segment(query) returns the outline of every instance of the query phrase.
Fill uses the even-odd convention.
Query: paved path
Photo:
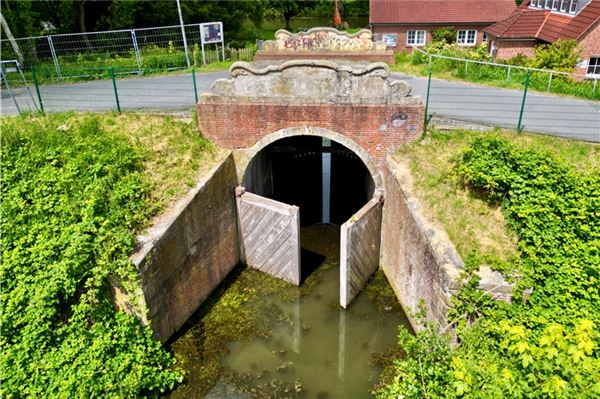
[[[434,80],[431,86],[429,112],[455,119],[516,129],[523,95],[522,91],[487,87],[468,83]],[[533,93],[527,96],[522,124],[524,130],[589,141],[600,142],[600,101],[590,101]],[[120,107],[125,110],[158,110],[193,109],[195,101],[191,74],[143,77],[130,77],[117,79]],[[44,85],[40,87],[45,110],[50,112],[65,111],[104,111],[117,109],[111,80],[97,80],[70,84]],[[229,77],[227,71],[197,74],[198,93],[206,92],[216,79]],[[409,81],[413,88],[413,95],[426,96],[427,79],[394,73],[391,78]],[[16,108],[7,91],[2,89],[1,115],[16,114]],[[32,101],[24,88],[13,89],[21,109],[33,108]]]

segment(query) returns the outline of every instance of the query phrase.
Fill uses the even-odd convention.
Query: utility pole
[[[187,42],[184,25],[183,20],[181,7],[180,0],[176,0],[177,4],[180,23],[185,54],[186,56],[187,67],[189,68],[191,65],[189,57]]]
[[[0,14],[0,23],[5,32],[8,39],[21,65],[23,65],[24,61],[23,56],[17,43],[5,19],[1,13]]]

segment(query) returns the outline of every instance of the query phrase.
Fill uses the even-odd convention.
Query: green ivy
[[[432,351],[431,342],[444,342],[435,329],[428,328],[412,337],[402,337],[400,344],[408,348],[408,358],[397,361],[397,379],[393,385],[377,393],[382,397],[429,398],[467,397],[472,398],[600,398],[600,335],[599,331],[600,319],[600,169],[578,173],[568,165],[545,153],[521,149],[498,137],[479,137],[473,141],[457,163],[456,172],[472,193],[501,206],[511,228],[518,233],[520,259],[515,267],[522,274],[512,305],[497,302],[477,289],[477,280],[470,271],[455,300],[455,307],[449,316],[455,321],[458,346],[446,345],[442,350]],[[420,361],[418,370],[411,354]],[[442,359],[436,354],[441,351],[445,354]],[[531,295],[525,293],[525,289],[532,289]]]
[[[126,137],[104,131],[100,126],[98,116],[88,116],[75,123],[68,115],[23,119],[18,118],[2,120],[2,269],[1,307],[2,333],[0,340],[2,376],[1,394],[5,397],[120,397],[157,396],[180,379],[178,372],[172,370],[173,359],[140,323],[131,316],[115,311],[109,299],[109,285],[107,281],[109,275],[132,276],[135,271],[128,258],[135,245],[135,233],[149,217],[148,184],[143,174],[142,151],[129,143]]]

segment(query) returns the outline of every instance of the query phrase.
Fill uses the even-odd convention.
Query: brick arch
[[[298,136],[317,136],[329,139],[342,145],[354,152],[359,157],[366,167],[370,174],[375,185],[375,191],[384,191],[384,180],[379,168],[369,155],[367,151],[354,141],[346,136],[342,134],[324,128],[304,126],[306,127],[291,127],[282,129],[266,135],[244,151],[244,158],[243,165],[239,165],[240,169],[240,181],[244,180],[247,168],[251,161],[258,153],[269,145],[283,138]]]

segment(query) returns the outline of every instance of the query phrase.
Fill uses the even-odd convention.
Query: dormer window
[[[531,0],[530,5],[531,8],[545,9],[563,13],[575,14],[577,10],[577,6],[578,0]]]
[[[578,0],[571,0],[571,4],[570,7],[569,12],[574,14],[577,8],[577,4]]]

